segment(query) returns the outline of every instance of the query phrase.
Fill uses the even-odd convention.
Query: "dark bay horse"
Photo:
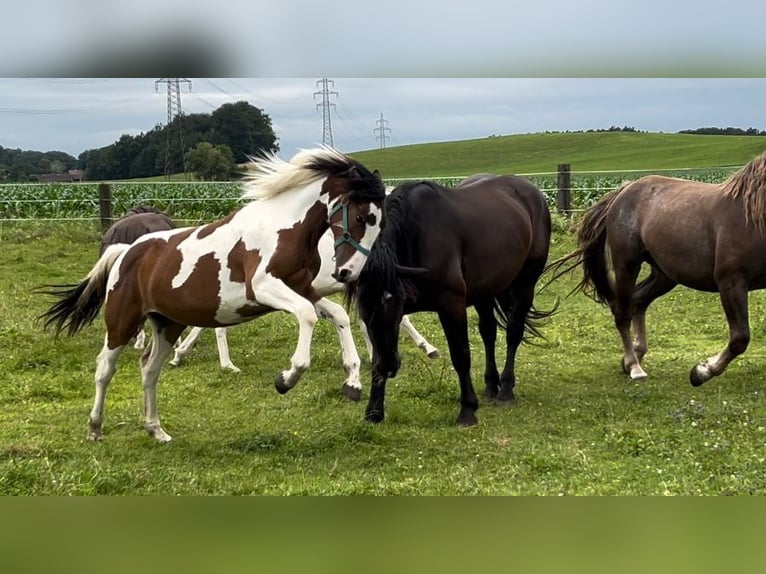
[[[476,425],[477,399],[470,376],[471,361],[468,332],[467,307],[474,306],[479,318],[479,330],[486,351],[485,386],[484,396],[503,403],[514,399],[516,353],[525,333],[538,334],[536,322],[549,314],[535,310],[533,305],[535,285],[546,264],[550,244],[551,219],[544,195],[531,183],[522,177],[483,174],[470,178],[453,190],[428,181],[410,182],[399,185],[385,201],[383,227],[356,281],[347,287],[348,301],[357,303],[360,316],[367,326],[373,345],[372,387],[364,419],[373,422],[383,421],[386,380],[397,375],[401,361],[398,351],[398,324],[403,314],[424,311],[436,311],[447,339],[452,363],[459,378],[461,407],[456,423],[462,425]],[[506,364],[499,375],[494,357],[498,323],[506,332]],[[341,269],[347,256],[338,247],[338,264]]]
[[[627,183],[606,195],[585,214],[580,224],[575,251],[549,265],[555,277],[579,267],[583,268],[583,277],[577,287],[611,308],[623,348],[622,368],[634,381],[646,378],[641,362],[647,350],[645,314],[650,304],[679,284],[697,290],[718,293],[729,327],[729,343],[722,351],[694,366],[690,372],[691,385],[697,386],[722,373],[733,359],[745,351],[750,339],[748,316],[748,291],[766,287],[766,152],[751,161],[721,185],[653,175]],[[636,285],[642,263],[649,264],[650,274]],[[615,278],[610,278],[609,257]],[[631,323],[635,334],[635,342],[631,336]]]
[[[43,314],[46,326],[72,335],[94,320],[103,304],[107,334],[97,361],[94,404],[90,414],[88,438],[96,441],[102,437],[103,408],[107,387],[115,372],[118,357],[145,317],[152,330],[152,343],[142,358],[144,428],[160,443],[172,439],[161,427],[156,404],[156,384],[162,365],[185,326],[220,327],[242,323],[274,310],[288,311],[298,317],[299,339],[289,368],[276,375],[275,386],[281,394],[292,388],[309,366],[311,337],[319,315],[334,321],[343,349],[343,362],[347,377],[343,386],[358,394],[360,361],[348,326],[348,315],[342,306],[321,297],[311,285],[321,264],[317,248],[319,240],[329,227],[332,210],[340,201],[359,209],[360,204],[382,203],[385,193],[379,174],[335,150],[326,147],[298,152],[289,163],[270,155],[254,162],[255,171],[246,182],[243,197],[254,200],[222,219],[206,225],[146,234],[131,245],[118,244],[108,247],[85,279],[77,285],[53,286],[51,292],[60,299]]]

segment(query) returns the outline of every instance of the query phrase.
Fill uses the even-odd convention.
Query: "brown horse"
[[[399,185],[386,200],[381,230],[357,279],[347,287],[348,299],[356,302],[373,344],[372,388],[364,419],[373,422],[383,421],[386,380],[397,375],[401,362],[398,352],[398,328],[403,314],[424,311],[436,311],[448,342],[451,359],[459,379],[461,408],[456,422],[461,425],[476,425],[477,399],[471,379],[467,308],[473,305],[479,317],[479,331],[485,347],[485,397],[504,404],[514,399],[516,353],[525,333],[538,334],[535,321],[550,314],[535,310],[533,303],[536,283],[545,266],[549,249],[551,219],[544,195],[532,184],[522,177],[482,174],[468,179],[455,189],[449,189],[430,181],[410,182]],[[500,374],[495,361],[495,348],[498,324],[506,331],[506,363]],[[348,260],[348,247],[337,243],[336,250],[339,268]],[[338,277],[347,278],[349,274],[336,273]]]
[[[342,306],[323,298],[312,285],[321,263],[317,245],[330,225],[336,204],[381,204],[386,192],[377,172],[372,172],[356,161],[328,147],[300,152],[288,163],[270,155],[254,163],[255,172],[246,183],[243,198],[253,200],[221,220],[205,225],[146,234],[134,243],[108,246],[86,278],[77,285],[54,286],[50,292],[60,299],[42,315],[46,325],[74,334],[94,320],[103,304],[107,333],[97,362],[95,399],[90,415],[88,439],[101,439],[104,401],[107,387],[115,372],[118,357],[145,317],[152,330],[152,344],[142,358],[145,429],[160,443],[172,439],[161,427],[156,402],[156,384],[162,365],[185,326],[220,327],[246,322],[266,313],[281,309],[295,315],[299,324],[298,343],[289,368],[276,375],[275,386],[281,394],[293,388],[310,364],[310,347],[313,330],[319,315],[334,321],[343,349],[343,363],[347,378],[342,389],[351,396],[360,394],[359,357],[348,327],[349,318]]]
[[[555,278],[579,266],[583,267],[583,277],[575,290],[583,290],[600,302],[610,306],[623,346],[622,368],[634,381],[648,376],[640,364],[647,350],[645,315],[648,305],[680,284],[696,290],[719,293],[730,331],[729,343],[722,351],[694,366],[690,372],[691,385],[697,386],[722,373],[733,359],[745,351],[750,339],[748,316],[748,291],[766,288],[766,152],[753,160],[720,185],[653,175],[626,184],[606,195],[585,214],[579,228],[577,249],[550,265]],[[650,274],[636,285],[642,263],[650,266]],[[614,280],[610,279],[607,254],[611,258]],[[631,339],[631,322],[636,340]]]

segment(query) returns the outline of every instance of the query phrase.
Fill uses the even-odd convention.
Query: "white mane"
[[[348,158],[338,150],[325,146],[309,150],[301,150],[288,162],[281,159],[272,153],[256,158],[252,156],[248,175],[244,179],[242,198],[246,199],[261,200],[273,197],[287,190],[307,185],[325,176],[323,171],[310,167],[318,162],[337,163],[349,163]]]

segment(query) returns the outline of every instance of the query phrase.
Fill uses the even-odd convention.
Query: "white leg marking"
[[[146,337],[144,329],[142,327],[136,336],[134,344],[134,348],[140,350],[145,347],[145,343]]]
[[[242,371],[234,365],[230,358],[227,337],[227,328],[216,328],[215,331],[216,340],[221,368],[237,373]]]
[[[107,346],[107,337],[105,337],[104,344],[101,351],[98,356],[95,377],[95,393],[93,406],[89,418],[89,427],[87,436],[88,440],[98,441],[102,438],[103,411],[107,388],[116,370],[116,363],[119,356],[124,348],[124,346],[111,349]]]
[[[359,320],[359,326],[363,336],[367,350],[369,360],[372,361],[373,355],[373,348],[372,343],[367,330],[366,325],[362,320]]]
[[[635,381],[636,380],[645,380],[648,376],[647,374],[637,362],[630,368],[630,379]]]
[[[403,315],[401,322],[401,326],[405,329],[416,345],[420,348],[430,357],[434,357],[438,356],[438,350],[426,340],[423,336],[414,326],[407,315]]]
[[[179,366],[185,357],[191,350],[201,335],[203,328],[199,327],[193,327],[188,334],[178,345],[175,350],[173,359],[168,363],[172,366]]]
[[[166,340],[164,334],[158,334],[156,325],[150,320],[152,331],[152,340],[150,353],[141,369],[142,373],[143,395],[144,426],[148,433],[160,443],[167,443],[173,438],[163,430],[158,416],[156,387],[163,362],[173,349],[172,345]]]
[[[289,389],[296,385],[300,377],[310,367],[310,350],[313,331],[318,318],[311,302],[298,294],[281,281],[271,276],[266,276],[253,289],[257,302],[279,310],[288,311],[297,317],[299,325],[299,334],[297,346],[291,360],[291,369],[280,372],[283,385]]]
[[[360,365],[361,361],[356,348],[350,328],[350,319],[344,308],[336,303],[323,298],[315,303],[315,309],[318,315],[331,321],[335,327],[338,335],[342,350],[342,358],[343,364],[347,377],[343,384],[355,389],[361,390],[362,386],[360,379]]]

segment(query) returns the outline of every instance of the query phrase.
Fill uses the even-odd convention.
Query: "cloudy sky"
[[[334,77],[331,117],[334,146],[348,153],[380,146],[375,129],[382,113],[389,146],[554,130],[580,130],[626,125],[650,132],[670,132],[706,126],[766,129],[764,102],[766,79],[752,78],[675,79],[661,78],[356,78]],[[0,78],[0,146],[42,151],[61,150],[75,156],[86,150],[111,144],[123,134],[137,135],[167,121],[167,84],[155,84],[156,78]],[[185,113],[209,113],[226,102],[245,100],[269,114],[280,144],[280,155],[289,156],[299,149],[322,143],[323,127],[317,77],[279,79],[259,78],[190,78],[191,88],[182,83],[182,106]]]

